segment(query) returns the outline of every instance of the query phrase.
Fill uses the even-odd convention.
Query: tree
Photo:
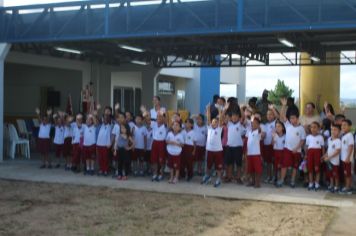
[[[272,102],[273,104],[280,105],[280,98],[284,97],[286,98],[291,97],[294,91],[287,86],[285,85],[284,81],[278,79],[277,83],[274,89],[274,90],[269,91],[268,100]]]

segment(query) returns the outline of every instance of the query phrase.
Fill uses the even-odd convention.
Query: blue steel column
[[[0,162],[4,161],[3,160],[3,145],[4,123],[4,65],[5,59],[8,53],[10,48],[10,44],[1,43],[0,46]]]
[[[214,95],[216,94],[219,95],[220,91],[220,68],[208,68],[202,67],[200,70],[200,112],[204,114],[206,105],[210,102],[211,103]]]

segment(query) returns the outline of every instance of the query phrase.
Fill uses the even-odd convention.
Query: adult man
[[[267,119],[266,117],[268,109],[268,105],[272,103],[269,101],[268,100],[268,90],[265,89],[263,92],[262,97],[261,99],[257,101],[256,106],[257,110],[261,113],[262,117],[262,122],[265,123],[266,123]]]

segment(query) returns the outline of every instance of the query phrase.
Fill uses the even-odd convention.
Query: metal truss
[[[269,32],[280,33],[294,31],[302,31],[311,32],[321,30],[351,30],[356,28],[356,0],[261,0],[127,0],[92,0],[50,4],[43,4],[0,8],[0,42],[14,43],[19,42],[50,42],[81,40],[124,39],[138,37],[154,37],[194,35],[261,33]]]

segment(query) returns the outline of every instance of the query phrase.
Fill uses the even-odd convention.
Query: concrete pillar
[[[206,105],[210,102],[211,104],[213,97],[213,95],[218,94],[219,96],[220,90],[220,68],[208,68],[202,67],[200,73],[200,112],[204,114]]]
[[[3,160],[4,153],[3,149],[3,145],[4,139],[3,141],[4,127],[4,67],[5,59],[10,49],[11,45],[9,44],[4,43],[0,43],[0,162],[4,161]]]
[[[320,104],[315,104],[321,106],[322,108],[325,101],[326,101],[333,105],[336,112],[340,111],[340,65],[334,66],[300,66],[300,102],[301,114],[304,114],[305,106],[306,103],[311,102],[316,103],[317,97],[319,95],[321,96],[320,100]],[[326,55],[327,61],[331,62],[331,60],[340,60],[340,52],[333,52]],[[310,61],[310,56],[306,53],[302,53],[301,58],[302,62]]]

